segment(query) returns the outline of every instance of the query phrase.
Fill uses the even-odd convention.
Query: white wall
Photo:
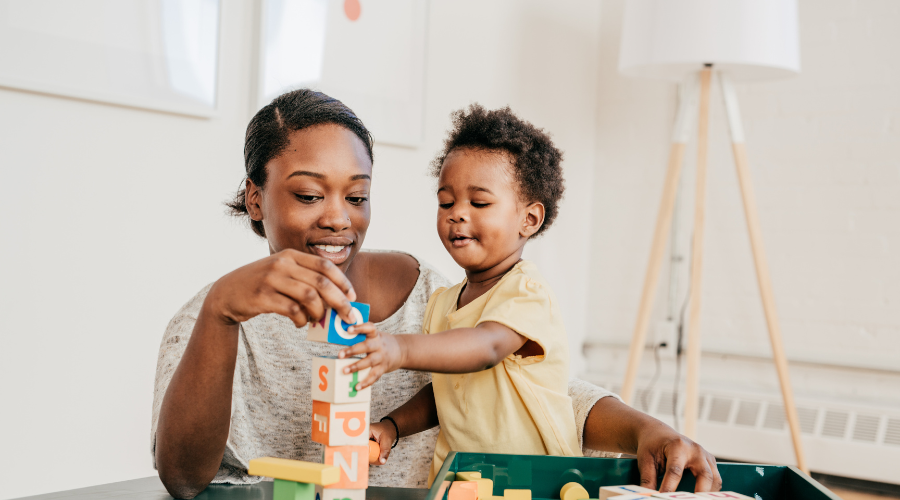
[[[738,85],[738,93],[746,129],[746,142],[779,314],[798,397],[827,398],[900,409],[900,196],[900,29],[900,6],[890,1],[800,1],[802,75],[773,83]],[[590,335],[589,372],[609,380],[621,380],[642,286],[668,152],[668,142],[675,109],[675,87],[670,84],[623,78],[616,70],[623,1],[609,0],[603,3],[598,84],[598,164],[594,179],[594,212],[590,300],[596,328]],[[777,394],[778,388],[755,276],[739,190],[727,135],[719,92],[713,94],[701,324],[705,356],[701,373],[701,385]],[[695,144],[690,144],[686,158],[683,203],[679,218],[683,229],[675,248],[688,257],[694,190]],[[665,320],[668,266],[663,270],[653,322]],[[683,299],[688,270],[686,260],[678,267],[679,301]],[[650,355],[642,363],[642,376],[647,380],[654,368]],[[671,381],[672,365],[667,363],[661,379]]]
[[[2,220],[3,245],[0,249],[0,316],[3,320],[1,358],[0,467],[11,478],[0,497],[9,498],[153,475],[149,453],[150,408],[157,349],[166,323],[181,305],[206,284],[238,266],[265,255],[265,244],[224,214],[223,201],[238,187],[242,176],[243,131],[250,116],[253,10],[249,2],[224,0],[219,85],[220,116],[206,120],[0,89],[0,160],[6,188],[7,214]],[[428,164],[440,147],[452,111],[477,100],[490,108],[510,104],[521,116],[550,131],[566,155],[567,199],[554,229],[527,250],[552,281],[566,313],[576,370],[584,333],[591,191],[596,139],[596,79],[600,5],[592,0],[547,3],[508,1],[489,3],[432,1],[429,14],[424,145],[416,150],[377,145],[373,204],[374,216],[366,247],[407,250],[429,261],[454,278],[462,277],[435,236],[433,182],[426,174]],[[41,461],[65,465],[47,475]]]

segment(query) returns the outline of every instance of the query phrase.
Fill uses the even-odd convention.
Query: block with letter
[[[340,477],[340,471],[336,466],[270,457],[263,457],[250,460],[248,468],[248,474],[258,476],[270,477],[276,479],[321,485],[325,486],[337,483]]]
[[[361,324],[368,321],[370,308],[368,304],[351,302],[352,311],[351,315],[355,321],[349,324],[345,322],[339,317],[334,309],[328,308],[323,318],[315,323],[310,323],[308,331],[307,339],[313,341],[324,342],[350,346],[363,341],[366,336],[359,334],[354,335],[347,332],[347,328],[352,325]]]
[[[610,500],[646,500],[649,498],[645,495],[635,494],[626,494],[628,495],[613,496],[608,498]]]
[[[448,500],[478,500],[478,484],[473,481],[455,481],[451,483],[448,495]]]
[[[366,489],[344,489],[324,488],[321,500],[365,500],[366,496]]]
[[[699,500],[703,498],[691,492],[675,491],[677,492],[657,493],[653,493],[653,498],[676,500]]]
[[[340,478],[336,483],[329,485],[326,489],[366,489],[368,485],[368,447],[365,443],[360,446],[326,446],[324,461],[326,465],[337,467],[340,471]]]
[[[370,406],[368,402],[343,404],[328,403],[314,400],[312,404],[312,426],[311,439],[315,442],[334,447],[350,445],[357,446],[364,448],[365,452],[362,456],[364,462],[368,464],[368,446]]]
[[[754,498],[734,492],[726,491],[720,491],[718,492],[704,492],[696,493],[696,495],[703,498],[716,499],[747,500],[754,500]]]
[[[371,401],[371,386],[357,392],[356,388],[357,384],[368,376],[369,368],[348,375],[343,373],[344,368],[360,360],[360,358],[353,358],[339,359],[335,357],[314,357],[312,361],[312,373],[311,396],[314,401],[333,403],[343,403],[366,402]]]
[[[648,497],[657,493],[658,491],[634,485],[621,485],[617,486],[605,486],[600,488],[599,493],[599,500],[605,500],[611,497],[624,495],[635,494],[642,495]]]

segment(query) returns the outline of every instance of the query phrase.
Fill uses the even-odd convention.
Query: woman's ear
[[[545,214],[545,208],[543,204],[539,202],[534,202],[526,207],[523,220],[523,225],[520,231],[520,237],[529,238],[535,234],[543,225]]]
[[[245,185],[245,204],[248,214],[252,220],[257,221],[263,220],[263,213],[261,207],[261,202],[262,190],[249,179],[247,179]]]

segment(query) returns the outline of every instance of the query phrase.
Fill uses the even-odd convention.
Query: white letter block
[[[755,500],[751,497],[734,492],[728,491],[720,491],[718,492],[704,492],[696,493],[699,497],[714,499],[746,500]]]
[[[365,447],[364,459],[368,464],[368,447],[370,408],[369,402],[340,404],[330,403],[313,400],[312,409],[312,424],[311,439],[315,442],[331,447],[352,445]]]
[[[323,496],[322,500],[365,500],[366,496],[366,489],[335,489],[327,488],[323,490]]]
[[[312,400],[333,403],[346,403],[367,402],[371,401],[371,386],[360,391],[356,391],[356,385],[368,376],[371,368],[366,368],[358,372],[347,374],[342,373],[344,368],[360,360],[360,358],[352,358],[340,359],[333,357],[315,357],[312,361],[312,383],[311,390]]]
[[[676,500],[702,500],[703,498],[691,492],[687,492],[675,491],[677,492],[657,493],[653,493],[653,498],[667,499]]]
[[[622,485],[618,486],[605,486],[600,488],[599,493],[599,500],[606,500],[611,497],[624,495],[635,494],[642,495],[648,497],[658,492],[657,491],[635,485]]]

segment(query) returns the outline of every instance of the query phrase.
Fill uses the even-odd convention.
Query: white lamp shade
[[[706,63],[713,63],[717,69],[726,70],[736,80],[760,80],[782,78],[800,73],[800,63],[797,6],[796,0],[626,0],[619,64],[619,71],[628,76],[676,80],[682,80],[687,73],[698,71]]]

